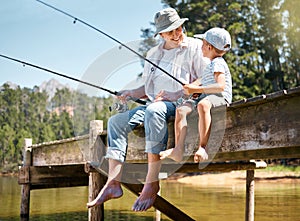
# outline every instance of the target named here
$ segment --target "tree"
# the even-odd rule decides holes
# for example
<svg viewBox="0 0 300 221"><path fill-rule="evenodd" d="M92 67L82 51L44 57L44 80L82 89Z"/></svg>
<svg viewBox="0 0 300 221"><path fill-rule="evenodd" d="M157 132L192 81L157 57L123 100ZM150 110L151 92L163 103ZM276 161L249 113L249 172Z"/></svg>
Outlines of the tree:
<svg viewBox="0 0 300 221"><path fill-rule="evenodd" d="M281 10L282 15L283 13L283 19L285 34L284 38L287 38L287 43L283 46L285 46L283 54L284 54L284 73L285 71L284 79L288 87L294 87L299 85L300 83L300 42L299 38L300 34L300 20L299 16L300 6L300 2L292 0L285 0L282 5Z"/></svg>

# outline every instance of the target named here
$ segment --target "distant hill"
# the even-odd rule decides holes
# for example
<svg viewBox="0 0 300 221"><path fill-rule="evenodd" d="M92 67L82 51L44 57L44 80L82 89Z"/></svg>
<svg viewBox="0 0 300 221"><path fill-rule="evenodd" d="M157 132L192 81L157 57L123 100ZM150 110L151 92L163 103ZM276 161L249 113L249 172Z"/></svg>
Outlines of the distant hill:
<svg viewBox="0 0 300 221"><path fill-rule="evenodd" d="M60 89L67 88L71 91L73 91L73 89L67 84L65 84L65 85L61 83L57 80L52 78L48 81L44 81L39 87L39 88L41 92L44 91L49 95L49 100L54 96L57 89Z"/></svg>
<svg viewBox="0 0 300 221"><path fill-rule="evenodd" d="M5 84L9 85L9 87L13 89L17 89L18 85L9 81L8 80ZM4 88L2 87L4 86L0 85L0 89Z"/></svg>
<svg viewBox="0 0 300 221"><path fill-rule="evenodd" d="M63 84L61 83L57 80L53 78L47 81L45 81L39 86L39 91L41 92L45 91L48 95L50 101L54 96L55 94L57 89L61 89L60 90L64 88L68 88L70 91L74 91L74 89L70 86L67 84ZM12 89L17 89L19 85L16 84L12 82L8 81L4 83L8 85ZM4 84L2 85L0 85L0 90L2 89Z"/></svg>

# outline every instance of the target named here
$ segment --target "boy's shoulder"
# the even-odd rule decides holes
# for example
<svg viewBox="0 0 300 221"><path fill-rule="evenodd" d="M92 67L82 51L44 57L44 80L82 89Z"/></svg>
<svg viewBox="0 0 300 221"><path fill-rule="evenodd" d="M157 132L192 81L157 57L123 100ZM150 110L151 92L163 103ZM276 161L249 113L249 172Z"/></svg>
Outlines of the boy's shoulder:
<svg viewBox="0 0 300 221"><path fill-rule="evenodd" d="M226 64L227 66L227 63L223 57L218 57L214 58L211 62L214 64Z"/></svg>

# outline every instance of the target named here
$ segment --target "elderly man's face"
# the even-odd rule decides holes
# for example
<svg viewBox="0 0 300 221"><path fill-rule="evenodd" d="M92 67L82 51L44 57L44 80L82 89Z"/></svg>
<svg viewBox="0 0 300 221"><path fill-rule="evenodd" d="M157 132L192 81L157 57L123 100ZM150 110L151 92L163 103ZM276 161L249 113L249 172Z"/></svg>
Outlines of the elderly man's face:
<svg viewBox="0 0 300 221"><path fill-rule="evenodd" d="M183 37L182 26L178 27L178 28L168 32L160 33L161 37L165 39L166 43L164 47L166 48L164 49L170 49L178 47L182 42L183 41Z"/></svg>

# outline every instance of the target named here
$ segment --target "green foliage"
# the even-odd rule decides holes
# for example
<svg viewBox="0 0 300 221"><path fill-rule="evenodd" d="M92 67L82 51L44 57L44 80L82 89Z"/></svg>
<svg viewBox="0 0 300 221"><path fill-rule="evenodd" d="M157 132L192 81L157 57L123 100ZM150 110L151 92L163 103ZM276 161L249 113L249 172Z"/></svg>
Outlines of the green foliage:
<svg viewBox="0 0 300 221"><path fill-rule="evenodd" d="M7 170L17 170L17 166L21 164L24 138L32 138L34 143L39 143L68 138L89 133L89 121L96 119L104 120L106 126L107 119L110 115L108 108L113 102L112 97L102 98L91 97L66 88L56 91L54 97L50 100L45 92L39 92L38 86L32 89L24 88L11 89L6 83L1 88L0 97L0 169L10 172Z"/></svg>
<svg viewBox="0 0 300 221"><path fill-rule="evenodd" d="M198 33L203 33L207 30L216 26L225 28L231 33L233 46L231 51L224 56L230 68L233 80L233 100L251 97L297 86L300 84L300 43L299 39L300 33L300 19L298 15L300 8L300 1L288 0L221 0L211 1L205 0L201 1L195 0L178 1L170 0L163 0L162 2L165 6L169 6L175 8L181 17L186 17L190 20L183 25L186 27L188 37Z"/></svg>

